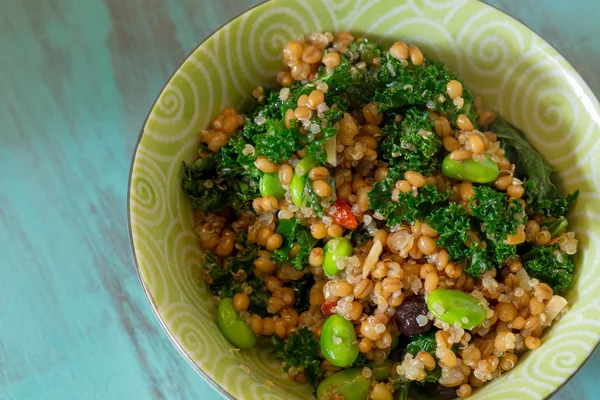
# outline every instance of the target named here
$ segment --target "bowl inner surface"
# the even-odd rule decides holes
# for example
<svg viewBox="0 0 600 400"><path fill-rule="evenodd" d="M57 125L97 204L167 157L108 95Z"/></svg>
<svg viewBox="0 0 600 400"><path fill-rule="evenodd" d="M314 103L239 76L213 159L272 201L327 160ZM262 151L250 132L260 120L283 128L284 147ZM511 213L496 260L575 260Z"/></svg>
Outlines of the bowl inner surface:
<svg viewBox="0 0 600 400"><path fill-rule="evenodd" d="M240 107L248 103L250 90L258 85L273 86L276 72L281 69L281 50L284 44L305 32L350 30L355 36L364 35L388 46L398 40L416 44L430 57L442 60L465 80L474 93L482 97L487 105L526 132L529 139L557 169L563 193L580 190L579 200L569 216L570 228L576 232L581 245L575 260L577 268L576 285L567 296L571 309L544 337L542 346L521 360L515 369L476 392L473 399L537 399L546 397L567 380L592 352L600 338L600 300L596 294L600 289L600 167L597 155L600 149L599 105L589 89L569 64L548 44L521 24L493 8L475 1L433 0L321 0L273 0L247 12L218 31L193 52L168 83L151 111L136 151L130 183L130 226L135 257L145 289L159 319L183 355L224 394L230 397L250 399L306 399L313 391L308 385L290 384L266 345L251 350L235 352L216 327L216 308L209 290L200 277L201 253L194 230L192 209L180 187L181 163L196 160L200 131L226 106Z"/></svg>

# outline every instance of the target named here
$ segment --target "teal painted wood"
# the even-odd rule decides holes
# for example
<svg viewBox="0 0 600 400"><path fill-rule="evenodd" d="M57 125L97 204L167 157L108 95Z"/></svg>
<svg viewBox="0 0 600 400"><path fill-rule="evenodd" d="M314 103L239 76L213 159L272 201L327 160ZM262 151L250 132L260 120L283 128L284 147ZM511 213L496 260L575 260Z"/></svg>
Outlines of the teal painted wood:
<svg viewBox="0 0 600 400"><path fill-rule="evenodd" d="M0 399L116 399L175 398L221 399L220 395L189 368L162 331L146 303L132 264L127 233L125 204L128 172L133 147L146 113L168 76L194 47L219 26L258 1L224 0L56 0L52 2L29 0L4 0L0 9L0 289ZM600 14L600 5L594 0L564 3L560 0L537 1L487 0L491 4L520 19L550 42L575 66L596 94L600 96L600 78L594 74L600 66L600 48L595 45L600 29L593 16ZM600 355L598 351L580 372L554 399L595 399L595 378L600 375Z"/></svg>

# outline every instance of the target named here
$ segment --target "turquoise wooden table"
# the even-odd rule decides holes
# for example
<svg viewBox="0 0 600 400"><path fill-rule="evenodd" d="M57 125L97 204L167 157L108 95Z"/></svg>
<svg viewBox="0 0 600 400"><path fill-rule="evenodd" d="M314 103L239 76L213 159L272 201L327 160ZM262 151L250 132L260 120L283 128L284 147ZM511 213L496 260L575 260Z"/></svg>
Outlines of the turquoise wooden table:
<svg viewBox="0 0 600 400"><path fill-rule="evenodd" d="M219 395L190 368L168 340L152 314L138 281L131 258L126 221L126 189L132 151L147 111L169 75L198 43L229 19L258 2L238 0L3 0L0 9L0 399L118 399L177 398L220 399ZM596 0L565 1L561 0L487 0L491 4L516 17L549 41L574 65L596 94L600 96L600 48L598 44L600 6ZM600 374L600 353L596 353L581 371L556 395L555 399L598 399L597 378Z"/></svg>

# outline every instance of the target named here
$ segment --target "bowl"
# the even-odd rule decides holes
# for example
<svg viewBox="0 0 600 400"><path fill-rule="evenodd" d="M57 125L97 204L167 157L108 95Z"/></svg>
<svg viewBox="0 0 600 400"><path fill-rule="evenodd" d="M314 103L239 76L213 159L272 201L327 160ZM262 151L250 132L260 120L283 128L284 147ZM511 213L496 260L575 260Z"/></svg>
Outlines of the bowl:
<svg viewBox="0 0 600 400"><path fill-rule="evenodd" d="M157 317L174 344L195 370L226 397L244 399L307 399L313 394L310 386L290 383L280 369L280 364L266 347L236 352L219 332L216 322L216 308L209 290L200 277L201 253L194 230L192 207L180 187L181 163L196 160L200 132L222 108L229 106L240 108L249 101L252 87L273 84L275 74L282 68L280 52L284 44L305 32L347 30L376 39L387 46L397 40L417 44L430 57L445 61L486 104L527 133L529 139L556 168L563 192L581 191L569 220L580 241L580 250L575 259L577 268L575 287L567 294L571 310L543 337L543 345L523 358L515 369L476 392L472 399L538 399L547 397L568 380L592 353L600 339L600 299L597 294L600 289L600 159L597 155L600 145L599 104L585 83L568 62L540 37L518 22L497 10L480 2L445 0L333 0L272 0L250 10L222 27L192 52L167 83L150 112L139 138L132 165L129 187L129 221L134 258L144 290Z"/></svg>

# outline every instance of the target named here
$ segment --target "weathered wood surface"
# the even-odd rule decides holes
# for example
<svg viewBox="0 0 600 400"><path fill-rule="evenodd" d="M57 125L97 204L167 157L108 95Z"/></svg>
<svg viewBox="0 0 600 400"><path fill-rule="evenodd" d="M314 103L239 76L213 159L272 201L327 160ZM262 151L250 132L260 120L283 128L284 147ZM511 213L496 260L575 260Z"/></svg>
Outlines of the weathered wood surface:
<svg viewBox="0 0 600 400"><path fill-rule="evenodd" d="M126 200L127 180L132 150L147 111L169 75L195 46L226 21L258 2L238 0L3 0L0 9L0 399L70 399L221 398L183 360L161 330L146 302L133 267L126 225ZM491 4L516 17L550 42L575 66L594 91L600 95L600 48L598 44L600 5L596 0L563 1L559 0L487 0ZM584 400L598 398L595 381L600 374L600 353L596 355L555 398Z"/></svg>

